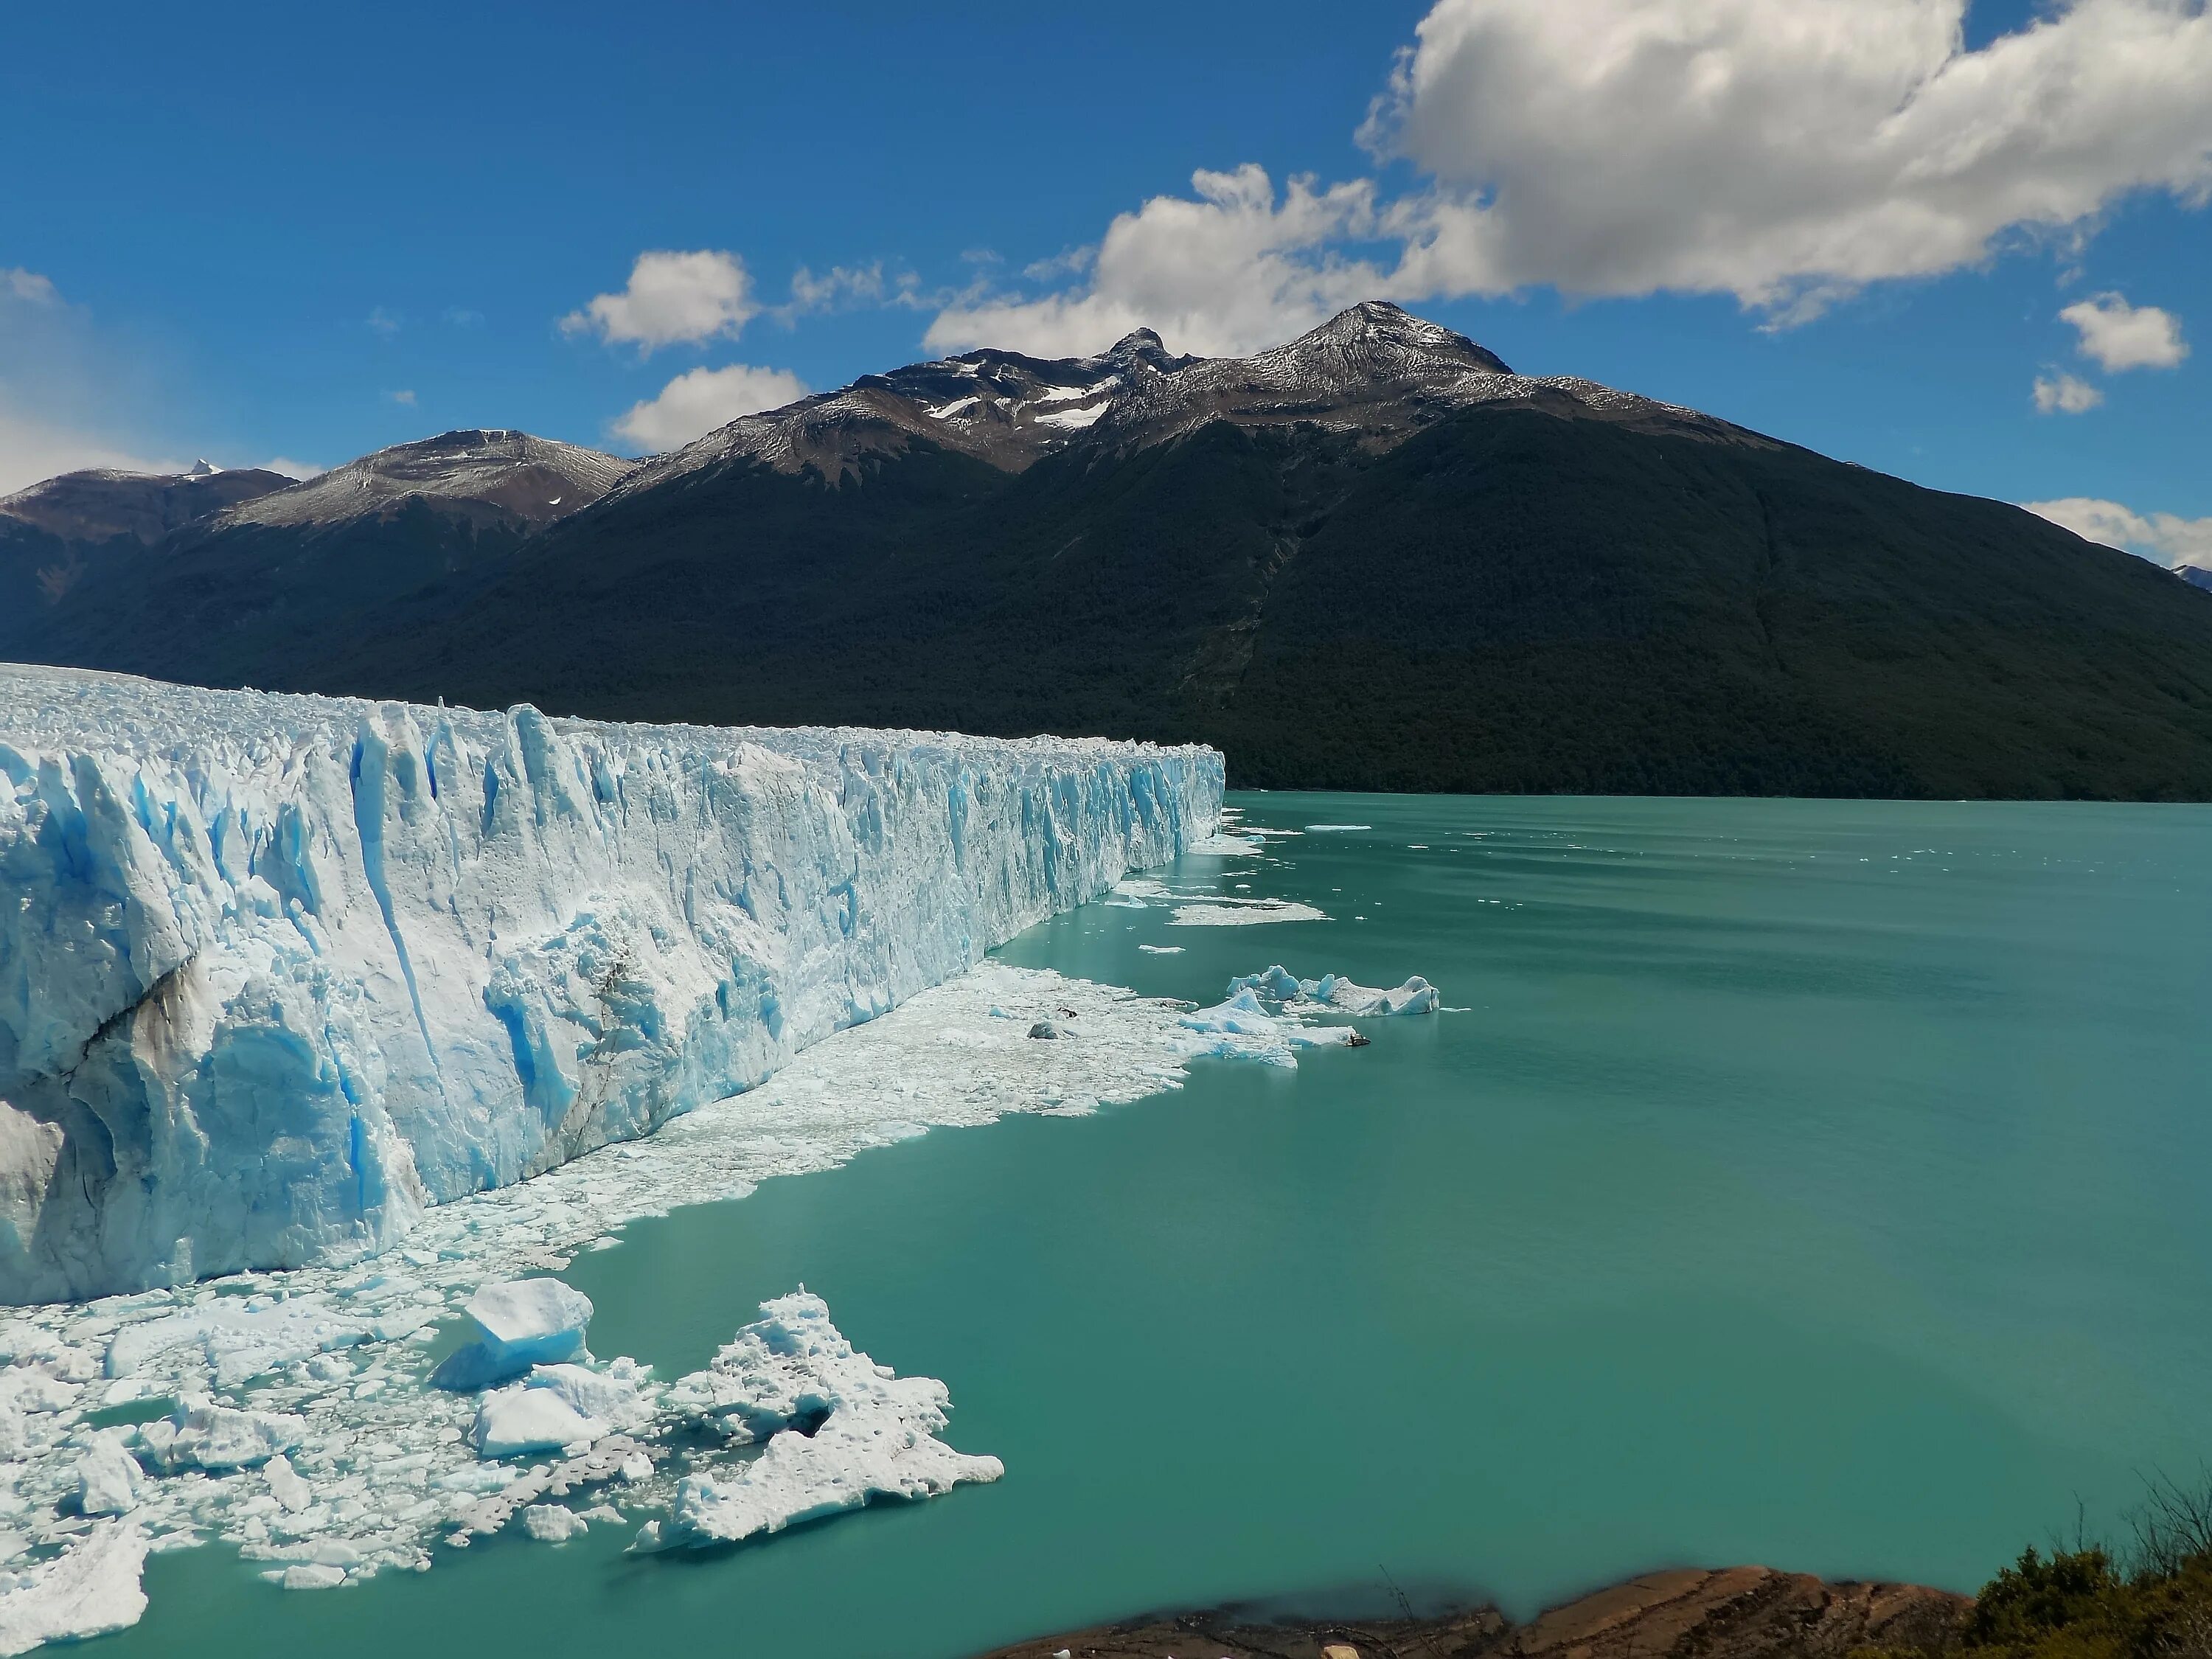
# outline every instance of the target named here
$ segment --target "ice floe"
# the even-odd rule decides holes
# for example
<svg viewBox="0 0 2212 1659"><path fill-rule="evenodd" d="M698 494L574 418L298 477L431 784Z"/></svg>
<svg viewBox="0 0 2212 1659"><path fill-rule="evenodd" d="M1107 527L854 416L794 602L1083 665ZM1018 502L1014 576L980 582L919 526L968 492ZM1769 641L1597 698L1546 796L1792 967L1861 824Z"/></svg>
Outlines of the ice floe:
<svg viewBox="0 0 2212 1659"><path fill-rule="evenodd" d="M1170 919L1170 926L1231 927L1282 922L1328 921L1328 916L1316 907L1300 902L1276 900L1237 901L1224 897L1214 901L1177 905Z"/></svg>
<svg viewBox="0 0 2212 1659"><path fill-rule="evenodd" d="M0 1569L0 1655L18 1655L50 1642L81 1640L135 1625L147 1605L140 1579L149 1542L135 1525L127 1521L102 1522L76 1537L54 1559Z"/></svg>

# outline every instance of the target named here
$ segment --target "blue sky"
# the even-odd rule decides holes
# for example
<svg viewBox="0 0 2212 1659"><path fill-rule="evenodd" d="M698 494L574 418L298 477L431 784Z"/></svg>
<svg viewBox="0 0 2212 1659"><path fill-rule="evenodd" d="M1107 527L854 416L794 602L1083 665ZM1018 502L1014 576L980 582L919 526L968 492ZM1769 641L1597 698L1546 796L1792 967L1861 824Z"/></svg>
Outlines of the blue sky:
<svg viewBox="0 0 2212 1659"><path fill-rule="evenodd" d="M2210 561L2212 317L2212 24L2197 0L1977 4L1917 0L1457 0L1418 3L792 7L534 5L10 9L0 32L0 487L97 459L334 464L379 446L459 425L502 425L629 451L797 381L816 389L978 338L1042 350L1092 349L1140 319L1182 349L1251 349L1372 289L1474 336L1526 373L1580 374L1680 402L1926 484L2022 501L2075 500L2132 515L2141 551ZM714 252L744 273L739 301L631 338L580 315L652 250ZM780 373L703 381L685 409L652 402L687 371L741 365ZM791 306L794 274L865 273L811 307ZM1240 184L1194 187L1194 171L1251 167ZM1318 205L1287 202L1296 175L1311 175Z"/></svg>

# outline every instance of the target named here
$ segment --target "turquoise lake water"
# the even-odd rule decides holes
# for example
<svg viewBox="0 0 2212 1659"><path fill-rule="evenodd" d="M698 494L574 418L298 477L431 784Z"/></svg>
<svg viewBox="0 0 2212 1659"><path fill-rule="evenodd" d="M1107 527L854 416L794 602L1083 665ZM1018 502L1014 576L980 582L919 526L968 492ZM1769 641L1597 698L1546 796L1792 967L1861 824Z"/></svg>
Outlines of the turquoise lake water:
<svg viewBox="0 0 2212 1659"><path fill-rule="evenodd" d="M598 1304L591 1346L677 1372L701 1365L765 1297L805 1282L860 1347L951 1387L953 1444L1005 1459L1003 1482L847 1517L711 1557L631 1559L610 1527L561 1549L507 1538L352 1590L285 1595L212 1548L152 1560L147 1620L95 1651L167 1656L757 1653L791 1659L951 1659L1024 1636L1152 1609L1250 1597L1375 1605L1389 1577L1418 1598L1489 1595L1516 1613L1656 1565L1743 1562L1972 1588L2027 1542L2117 1521L2154 1472L2194 1478L2212 1457L2212 811L2199 808L1250 795L1236 799L1256 825L1366 824L1273 842L1265 858L1186 860L1178 875L1318 905L1328 922L1175 928L1166 910L1089 907L1016 940L1002 958L1211 1002L1230 976L1274 963L1382 985L1424 974L1463 1012L1367 1024L1371 1047L1312 1054L1295 1073L1207 1061L1182 1090L1082 1120L1019 1118L871 1151L840 1170L769 1182L750 1199L643 1221L564 1274Z"/></svg>

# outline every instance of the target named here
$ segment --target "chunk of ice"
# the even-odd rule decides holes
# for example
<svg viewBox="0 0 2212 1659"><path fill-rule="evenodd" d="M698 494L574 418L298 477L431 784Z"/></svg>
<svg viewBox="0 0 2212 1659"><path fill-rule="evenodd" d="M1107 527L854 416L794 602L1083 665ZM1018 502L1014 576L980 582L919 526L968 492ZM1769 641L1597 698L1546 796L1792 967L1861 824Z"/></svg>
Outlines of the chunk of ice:
<svg viewBox="0 0 2212 1659"><path fill-rule="evenodd" d="M472 1439L481 1458L496 1460L532 1452L555 1450L597 1440L611 1431L611 1425L580 1413L554 1389L534 1388L524 1382L486 1394L478 1408Z"/></svg>
<svg viewBox="0 0 2212 1659"><path fill-rule="evenodd" d="M139 1467L125 1448L125 1436L118 1431L106 1430L94 1435L77 1462L79 1512L88 1516L121 1516L137 1506L143 1477Z"/></svg>
<svg viewBox="0 0 2212 1659"><path fill-rule="evenodd" d="M459 1392L471 1392L528 1372L533 1366L568 1362L584 1355L586 1334L593 1310L589 1299L558 1279L550 1277L483 1285L465 1306L481 1333L478 1340L451 1353L429 1379L434 1386Z"/></svg>
<svg viewBox="0 0 2212 1659"><path fill-rule="evenodd" d="M544 1542L563 1543L587 1531L587 1523L583 1516L562 1505L554 1504L532 1504L521 1510L523 1528L532 1539Z"/></svg>
<svg viewBox="0 0 2212 1659"><path fill-rule="evenodd" d="M49 1642L81 1640L136 1625L147 1605L141 1581L148 1540L135 1522L100 1522L52 1559L0 1571L0 1655L19 1655Z"/></svg>
<svg viewBox="0 0 2212 1659"><path fill-rule="evenodd" d="M232 1408L199 1395L182 1397L169 1419L159 1419L140 1425L138 1443L161 1472L173 1473L191 1468L222 1472L258 1466L297 1445L307 1425L295 1415Z"/></svg>
<svg viewBox="0 0 2212 1659"><path fill-rule="evenodd" d="M943 1383L927 1377L899 1377L852 1346L832 1323L822 1299L802 1291L763 1304L763 1319L744 1328L708 1366L670 1385L669 1403L741 1443L766 1441L763 1453L726 1473L687 1474L678 1485L666 1522L648 1522L639 1540L647 1548L733 1541L859 1506L875 1496L916 1498L943 1493L957 1483L995 1481L1005 1471L999 1459L959 1453L936 1437L946 1425L950 1399Z"/></svg>

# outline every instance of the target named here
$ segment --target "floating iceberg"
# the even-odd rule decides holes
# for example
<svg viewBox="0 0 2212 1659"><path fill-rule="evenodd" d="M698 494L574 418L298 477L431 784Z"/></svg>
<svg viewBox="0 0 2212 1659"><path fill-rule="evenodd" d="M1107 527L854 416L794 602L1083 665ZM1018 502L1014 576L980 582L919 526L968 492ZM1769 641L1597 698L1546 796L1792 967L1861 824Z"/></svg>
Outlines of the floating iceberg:
<svg viewBox="0 0 2212 1659"><path fill-rule="evenodd" d="M157 1470L169 1474L190 1468L221 1473L259 1466L298 1445L307 1425L295 1415L234 1408L199 1395L188 1395L179 1401L169 1419L143 1424L138 1431L138 1449Z"/></svg>
<svg viewBox="0 0 2212 1659"><path fill-rule="evenodd" d="M1251 1058L1282 1066L1295 1066L1297 1048L1354 1045L1357 1036L1350 1027L1312 1024L1294 1012L1276 1012L1266 1007L1252 987L1235 987L1223 1003L1184 1014L1178 1022L1187 1030L1214 1038L1212 1052L1224 1058Z"/></svg>
<svg viewBox="0 0 2212 1659"><path fill-rule="evenodd" d="M556 1279L539 1278L481 1286L464 1306L480 1333L477 1340L451 1353L429 1378L434 1386L469 1393L531 1371L533 1367L557 1365L585 1355L585 1335L594 1309L587 1297Z"/></svg>
<svg viewBox="0 0 2212 1659"><path fill-rule="evenodd" d="M18 1303L182 1283L230 1271L348 1261L403 1241L430 1206L523 1179L760 1083L803 1048L971 967L988 949L1214 831L1223 767L1214 750L1047 738L1007 742L933 733L647 726L173 686L54 668L0 668L0 1300Z"/></svg>
<svg viewBox="0 0 2212 1659"><path fill-rule="evenodd" d="M1396 988L1381 988L1362 986L1340 975L1327 973L1317 981L1299 981L1278 963L1259 973L1231 979L1229 988L1231 998L1246 990L1285 1006L1316 1005L1357 1017L1391 1016L1433 1013L1440 1008L1440 994L1423 978L1414 975Z"/></svg>
<svg viewBox="0 0 2212 1659"><path fill-rule="evenodd" d="M763 1304L763 1319L744 1328L705 1370L679 1380L668 1389L668 1406L737 1443L766 1443L760 1455L722 1474L691 1474L680 1480L666 1521L647 1522L638 1540L644 1549L734 1541L860 1506L875 1496L916 1498L944 1493L959 1483L996 1481L1005 1472L1000 1459L960 1453L935 1437L946 1425L950 1399L944 1384L927 1377L899 1377L854 1349L831 1323L823 1300L803 1291Z"/></svg>
<svg viewBox="0 0 2212 1659"><path fill-rule="evenodd" d="M90 1516L124 1515L137 1505L143 1478L138 1465L125 1449L124 1435L112 1430L94 1434L78 1462L77 1506L80 1513Z"/></svg>
<svg viewBox="0 0 2212 1659"><path fill-rule="evenodd" d="M132 1626L147 1606L140 1579L149 1546L146 1537L129 1522L106 1522L75 1540L56 1559L13 1569L0 1569L0 1656L19 1655L49 1642L81 1640Z"/></svg>
<svg viewBox="0 0 2212 1659"><path fill-rule="evenodd" d="M472 1438L480 1456L493 1460L573 1446L587 1447L609 1433L611 1425L579 1412L567 1399L553 1389L532 1388L526 1382L499 1389L485 1396L479 1407Z"/></svg>
<svg viewBox="0 0 2212 1659"><path fill-rule="evenodd" d="M1331 919L1319 908L1302 902L1274 900L1240 900L1224 897L1214 901L1178 904L1170 920L1170 926L1247 926L1280 922L1328 921Z"/></svg>

